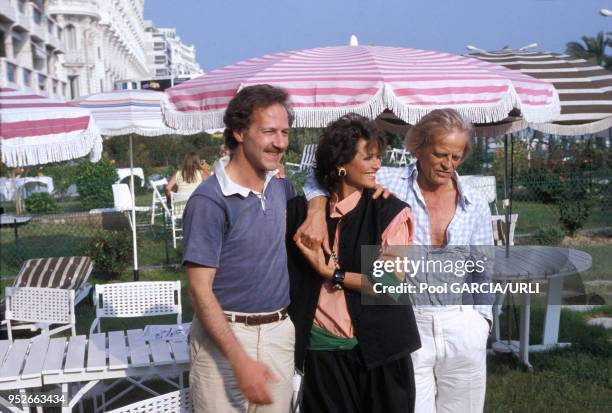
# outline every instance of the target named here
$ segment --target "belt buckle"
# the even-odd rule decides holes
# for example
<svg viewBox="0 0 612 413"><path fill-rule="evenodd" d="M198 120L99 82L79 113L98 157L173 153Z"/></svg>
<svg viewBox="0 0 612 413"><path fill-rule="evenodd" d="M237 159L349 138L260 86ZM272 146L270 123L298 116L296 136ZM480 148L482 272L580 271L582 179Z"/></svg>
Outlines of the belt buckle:
<svg viewBox="0 0 612 413"><path fill-rule="evenodd" d="M245 318L244 324L245 326L249 326L250 325L249 322L249 318L253 316L251 315L246 315Z"/></svg>

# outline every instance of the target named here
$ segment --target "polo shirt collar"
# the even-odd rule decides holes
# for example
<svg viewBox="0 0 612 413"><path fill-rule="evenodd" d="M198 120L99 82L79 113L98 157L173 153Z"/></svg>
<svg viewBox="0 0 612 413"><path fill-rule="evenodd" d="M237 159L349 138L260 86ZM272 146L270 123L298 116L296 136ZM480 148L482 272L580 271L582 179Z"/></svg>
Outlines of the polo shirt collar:
<svg viewBox="0 0 612 413"><path fill-rule="evenodd" d="M231 179L226 173L225 169L229 163L231 157L227 156L221 158L216 161L213 167L214 173L219 183L222 192L224 196L240 195L241 197L246 198L251 192L258 196L262 194L258 192L240 185L231 180ZM266 175L263 191L264 192L270 180L279 170L269 171Z"/></svg>

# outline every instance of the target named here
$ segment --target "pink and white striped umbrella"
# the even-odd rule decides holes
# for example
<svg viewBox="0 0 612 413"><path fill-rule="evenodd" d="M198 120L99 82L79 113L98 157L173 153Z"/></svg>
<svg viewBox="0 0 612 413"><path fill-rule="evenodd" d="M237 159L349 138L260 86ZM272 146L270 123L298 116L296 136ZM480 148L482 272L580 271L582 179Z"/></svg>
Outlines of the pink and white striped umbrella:
<svg viewBox="0 0 612 413"><path fill-rule="evenodd" d="M29 92L6 88L0 88L0 150L2 154L2 162L11 167L18 167L36 165L62 161L83 157L89 155L92 161L99 161L102 151L102 139L93 119L88 110L73 106L67 102L48 98Z"/></svg>
<svg viewBox="0 0 612 413"><path fill-rule="evenodd" d="M387 108L401 119L412 124L434 109L451 107L457 110L473 122L478 123L496 122L506 118L512 109L519 109L526 121L543 122L553 118L560 113L559 97L551 84L505 68L467 57L437 52L406 48L375 46L337 46L273 54L251 59L215 70L167 90L163 109L166 124L179 129L206 129L223 127L223 113L230 99L244 86L266 83L285 88L290 93L290 103L296 114L295 127L320 127L348 112L354 112L373 119Z"/></svg>

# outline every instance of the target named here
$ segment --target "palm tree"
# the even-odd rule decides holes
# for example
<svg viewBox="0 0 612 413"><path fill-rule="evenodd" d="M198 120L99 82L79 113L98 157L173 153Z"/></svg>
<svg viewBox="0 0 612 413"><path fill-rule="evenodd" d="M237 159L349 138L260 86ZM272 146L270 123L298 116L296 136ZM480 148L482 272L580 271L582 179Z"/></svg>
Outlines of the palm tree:
<svg viewBox="0 0 612 413"><path fill-rule="evenodd" d="M612 69L612 57L606 55L605 50L607 46L612 46L612 40L608 37L605 36L603 32L599 32L595 37L582 36L582 43L573 41L566 44L566 53L576 57L584 59L590 62L604 67L607 69Z"/></svg>

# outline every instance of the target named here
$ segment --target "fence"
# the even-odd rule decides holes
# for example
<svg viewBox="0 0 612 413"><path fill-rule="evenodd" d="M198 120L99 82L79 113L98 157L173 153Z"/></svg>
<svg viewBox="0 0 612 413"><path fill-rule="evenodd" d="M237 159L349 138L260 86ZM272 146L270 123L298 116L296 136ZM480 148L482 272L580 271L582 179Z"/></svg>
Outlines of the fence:
<svg viewBox="0 0 612 413"><path fill-rule="evenodd" d="M121 213L101 213L93 214L88 211L74 211L80 207L77 197L58 203L59 213L47 215L35 215L27 222L16 227L3 225L0 231L0 273L3 277L16 275L23 260L36 257L83 255L94 239L103 240L118 230L127 241L127 251L119 251L129 269L132 263L130 226L126 216ZM519 214L515 235L519 243L540 231L552 228L561 228L562 210L575 206L583 229L593 229L612 226L612 175L586 173L560 176L557 172L518 178L513 181L512 211ZM172 249L172 235L168 226L159 216L154 225L150 225L150 214L140 216L138 231L138 244L139 266L144 271L153 267L181 264L181 248ZM502 211L503 183L499 178L496 182L497 200L491 206L493 212ZM304 174L296 173L291 178L299 193L305 178ZM138 206L150 203L150 193L144 193L136 197ZM9 213L14 205L10 203L2 203Z"/></svg>

